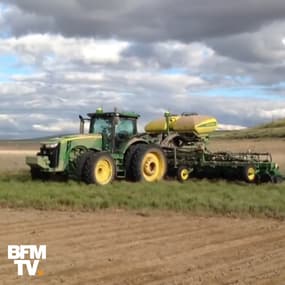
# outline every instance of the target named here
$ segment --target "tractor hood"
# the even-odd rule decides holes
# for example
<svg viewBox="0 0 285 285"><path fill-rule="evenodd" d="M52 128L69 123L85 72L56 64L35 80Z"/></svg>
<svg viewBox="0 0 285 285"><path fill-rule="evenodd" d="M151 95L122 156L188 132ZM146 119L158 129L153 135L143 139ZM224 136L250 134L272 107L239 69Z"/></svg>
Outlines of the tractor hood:
<svg viewBox="0 0 285 285"><path fill-rule="evenodd" d="M46 172L61 172L67 169L71 162L81 153L88 150L98 151L102 150L102 134L77 134L75 135L70 135L51 138L47 140L41 142L40 152L36 155L26 157L26 163L30 166L36 169L40 169Z"/></svg>
<svg viewBox="0 0 285 285"><path fill-rule="evenodd" d="M76 134L72 135L69 135L51 138L45 141L40 142L43 147L43 145L51 148L55 147L59 144L63 145L67 144L78 145L86 146L88 148L101 148L102 146L102 135L100 134Z"/></svg>

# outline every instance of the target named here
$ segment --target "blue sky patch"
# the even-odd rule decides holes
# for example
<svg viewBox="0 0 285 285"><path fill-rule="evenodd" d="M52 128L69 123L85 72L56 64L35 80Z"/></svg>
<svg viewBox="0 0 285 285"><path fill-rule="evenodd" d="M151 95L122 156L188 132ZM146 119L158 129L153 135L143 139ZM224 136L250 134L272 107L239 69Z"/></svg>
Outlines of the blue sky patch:
<svg viewBox="0 0 285 285"><path fill-rule="evenodd" d="M19 63L17 56L11 55L0 55L0 81L8 81L11 75L19 74L26 75L31 74L35 71L34 70L32 67L28 66L24 66Z"/></svg>
<svg viewBox="0 0 285 285"><path fill-rule="evenodd" d="M162 74L171 75L177 75L186 74L186 72L185 68L170 68L168 69L164 69L162 72Z"/></svg>

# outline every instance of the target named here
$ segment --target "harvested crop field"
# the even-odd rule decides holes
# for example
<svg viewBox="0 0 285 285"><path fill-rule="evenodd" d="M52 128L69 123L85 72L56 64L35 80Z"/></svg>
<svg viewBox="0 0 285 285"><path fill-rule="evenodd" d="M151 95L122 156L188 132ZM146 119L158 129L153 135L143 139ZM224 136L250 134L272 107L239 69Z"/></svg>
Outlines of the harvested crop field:
<svg viewBox="0 0 285 285"><path fill-rule="evenodd" d="M174 213L150 213L146 214L116 210L100 211L91 213L0 209L0 252L1 266L0 271L2 284L271 284L282 285L285 281L285 224L281 221L268 219L213 217L204 217L185 215ZM28 277L16 277L16 267L11 260L7 260L7 244L47 244L47 259L38 266L44 272L44 276Z"/></svg>

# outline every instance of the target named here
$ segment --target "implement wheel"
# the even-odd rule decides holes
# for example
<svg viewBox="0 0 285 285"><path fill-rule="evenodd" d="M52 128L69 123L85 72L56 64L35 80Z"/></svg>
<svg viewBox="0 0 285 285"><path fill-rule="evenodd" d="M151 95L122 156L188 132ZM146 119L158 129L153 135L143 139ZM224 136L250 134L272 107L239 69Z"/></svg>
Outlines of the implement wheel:
<svg viewBox="0 0 285 285"><path fill-rule="evenodd" d="M83 169L83 180L88 184L106 185L110 183L114 180L115 176L115 164L113 159L110 154L103 152L99 153L89 153L86 159Z"/></svg>
<svg viewBox="0 0 285 285"><path fill-rule="evenodd" d="M134 181L143 181L152 182L162 180L165 175L167 168L167 164L165 156L161 148L155 145L140 145L137 149L133 156L131 163L132 176Z"/></svg>
<svg viewBox="0 0 285 285"><path fill-rule="evenodd" d="M246 165L243 169L243 177L246 182L251 183L255 182L257 176L256 175L256 169L254 165Z"/></svg>
<svg viewBox="0 0 285 285"><path fill-rule="evenodd" d="M178 181L182 183L188 180L189 178L190 173L188 168L184 166L180 166L177 171L177 177Z"/></svg>

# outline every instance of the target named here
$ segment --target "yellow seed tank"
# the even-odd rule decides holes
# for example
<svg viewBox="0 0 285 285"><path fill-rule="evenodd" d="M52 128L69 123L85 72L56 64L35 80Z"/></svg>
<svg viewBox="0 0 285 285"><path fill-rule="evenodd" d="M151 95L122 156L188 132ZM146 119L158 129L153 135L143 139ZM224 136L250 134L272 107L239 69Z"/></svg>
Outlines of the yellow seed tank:
<svg viewBox="0 0 285 285"><path fill-rule="evenodd" d="M199 136L205 136L211 133L217 129L217 120L213 117L202 115L187 115L183 116L171 115L168 116L169 124L169 131L174 131L180 133L193 133ZM167 117L157 119L150 122L145 126L145 131L149 133L159 133L167 131Z"/></svg>

